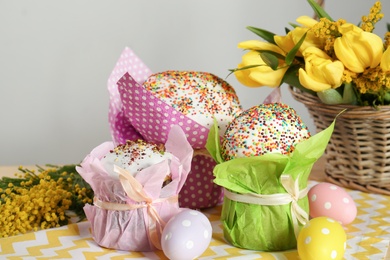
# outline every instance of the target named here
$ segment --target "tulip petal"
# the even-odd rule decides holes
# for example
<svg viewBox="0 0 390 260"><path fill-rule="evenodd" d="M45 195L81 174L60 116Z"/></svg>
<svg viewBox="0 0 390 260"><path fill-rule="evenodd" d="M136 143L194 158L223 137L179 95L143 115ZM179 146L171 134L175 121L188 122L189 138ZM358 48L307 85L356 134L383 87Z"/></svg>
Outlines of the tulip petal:
<svg viewBox="0 0 390 260"><path fill-rule="evenodd" d="M254 70L250 73L249 77L253 80L259 82L263 86L273 87L277 87L281 85L281 81L288 67L280 69L274 71L268 67L269 70ZM261 67L264 68L266 67Z"/></svg>
<svg viewBox="0 0 390 260"><path fill-rule="evenodd" d="M298 43L302 38L305 34L307 34L305 38L305 39L300 47L300 51L302 52L309 47L313 46L322 49L324 45L324 39L316 36L312 31L307 28L299 27L298 27L291 31L292 36L291 36L295 44L299 44Z"/></svg>
<svg viewBox="0 0 390 260"><path fill-rule="evenodd" d="M359 27L351 23L346 23L344 24L343 24L338 27L338 31L343 35L349 32L353 32L360 33L364 31Z"/></svg>
<svg viewBox="0 0 390 260"><path fill-rule="evenodd" d="M382 70L387 72L390 71L390 47L386 47L388 48L386 49L382 56L380 65Z"/></svg>
<svg viewBox="0 0 390 260"><path fill-rule="evenodd" d="M274 36L274 40L277 45L285 52L287 53L288 52L293 48L294 48L295 44L291 36L292 36L291 32L290 32L285 36L280 36L278 35Z"/></svg>
<svg viewBox="0 0 390 260"><path fill-rule="evenodd" d="M349 43L343 36L336 39L334 43L334 48L337 58L350 70L357 73L360 73L364 71L364 67L360 63L353 49L348 47Z"/></svg>
<svg viewBox="0 0 390 260"><path fill-rule="evenodd" d="M359 41L361 46L365 49L366 53L365 54L367 55L362 55L361 58L362 62L368 66L372 68L376 67L380 64L383 51L383 44L382 40L378 35L368 32L363 32L360 34ZM362 54L365 52L362 52L361 48L357 49L356 48L356 53L358 53Z"/></svg>
<svg viewBox="0 0 390 260"><path fill-rule="evenodd" d="M330 62L329 64L325 65L325 67L323 71L324 78L331 86L333 88L339 87L342 83L342 78L344 70L344 66L340 61L336 61L334 62Z"/></svg>
<svg viewBox="0 0 390 260"><path fill-rule="evenodd" d="M302 86L303 86L308 89L312 90L316 92L322 91L328 89L332 88L331 87L329 84L323 83L315 80L307 74L305 70L301 68L300 70L299 68L299 80Z"/></svg>
<svg viewBox="0 0 390 260"><path fill-rule="evenodd" d="M311 17L307 16L301 16L296 19L296 21L302 25L306 27L310 28L312 27L318 23L319 22Z"/></svg>
<svg viewBox="0 0 390 260"><path fill-rule="evenodd" d="M259 87L263 86L258 82L253 80L249 77L250 72L248 68L247 70L238 70L234 72L234 74L238 81L245 86L250 87Z"/></svg>

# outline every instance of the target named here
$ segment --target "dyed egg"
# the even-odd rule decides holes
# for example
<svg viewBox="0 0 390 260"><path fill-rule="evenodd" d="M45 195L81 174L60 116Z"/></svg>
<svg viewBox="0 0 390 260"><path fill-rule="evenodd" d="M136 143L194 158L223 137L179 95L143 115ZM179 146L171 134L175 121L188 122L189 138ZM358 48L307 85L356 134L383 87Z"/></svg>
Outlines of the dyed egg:
<svg viewBox="0 0 390 260"><path fill-rule="evenodd" d="M308 224L303 227L298 236L298 253L301 260L336 260L343 259L346 247L346 234L341 224L333 219L325 217L318 217L310 220Z"/></svg>
<svg viewBox="0 0 390 260"><path fill-rule="evenodd" d="M212 235L212 229L211 224L207 217L202 213L195 210L185 209L169 220L164 229L162 234L161 241L162 250L167 257L172 260L179 260L193 259L199 256L208 248Z"/></svg>
<svg viewBox="0 0 390 260"><path fill-rule="evenodd" d="M310 189L308 194L309 202L309 213L312 218L323 216L329 217L334 219L338 221L344 225L351 223L356 217L357 213L357 208L355 203L349 194L342 188L336 185L324 182L317 184Z"/></svg>

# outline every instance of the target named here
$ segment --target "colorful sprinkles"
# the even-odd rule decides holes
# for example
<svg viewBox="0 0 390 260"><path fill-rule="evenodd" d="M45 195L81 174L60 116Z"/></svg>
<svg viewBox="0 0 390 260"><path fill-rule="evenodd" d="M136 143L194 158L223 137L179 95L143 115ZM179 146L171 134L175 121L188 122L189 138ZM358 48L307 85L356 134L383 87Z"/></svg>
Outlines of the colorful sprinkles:
<svg viewBox="0 0 390 260"><path fill-rule="evenodd" d="M294 149L294 145L301 141L310 137L309 131L307 127L302 121L294 109L285 104L279 103L272 103L255 106L245 111L235 118L228 127L223 138L222 145L222 155L225 161L240 157L245 157L262 155L269 152L276 152L284 154L290 154Z"/></svg>
<svg viewBox="0 0 390 260"><path fill-rule="evenodd" d="M171 70L151 75L147 79L142 86L154 95L170 105L176 110L196 121L198 123L209 128L212 126L214 115L221 125L224 131L228 123L236 116L243 111L234 88L225 81L214 75L206 72L186 71L175 71Z"/></svg>

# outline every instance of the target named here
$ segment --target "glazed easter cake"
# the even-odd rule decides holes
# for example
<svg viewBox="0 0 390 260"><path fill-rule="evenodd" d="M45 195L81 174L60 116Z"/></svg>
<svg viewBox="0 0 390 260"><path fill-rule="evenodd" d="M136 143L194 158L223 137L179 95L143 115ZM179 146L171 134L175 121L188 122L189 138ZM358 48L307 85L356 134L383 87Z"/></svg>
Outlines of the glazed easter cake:
<svg viewBox="0 0 390 260"><path fill-rule="evenodd" d="M205 146L209 130L215 117L220 127L220 137L232 119L242 112L241 105L233 87L225 81L210 73L193 71L178 71L172 70L145 74L143 79L136 79L139 73L135 73L131 68L123 68L123 64L136 64L145 71L145 66L129 49L125 49L113 71L113 75L123 75L110 80L116 82L115 87L109 87L111 96L110 125L114 143L122 143L139 138L149 142L164 143L172 125L179 125L184 131L190 144L195 151L191 166L191 171L184 186L179 195L180 206L196 209L213 207L222 201L222 188L214 183L213 169L217 163L206 153Z"/></svg>
<svg viewBox="0 0 390 260"><path fill-rule="evenodd" d="M183 127L193 148L196 149L192 164L192 168L187 180L180 194L179 199L180 205L184 207L195 208L206 208L214 206L221 202L223 194L221 188L213 183L213 176L212 172L215 165L214 160L203 153L208 131L212 125L215 117L219 126L219 132L221 136L224 132L228 124L232 121L234 117L241 113L242 109L234 88L225 81L210 73L191 71L164 71L164 72L153 74L147 78L143 85L143 87L176 111L190 119L201 127ZM148 140L157 140L145 132L141 132L144 137Z"/></svg>
<svg viewBox="0 0 390 260"><path fill-rule="evenodd" d="M278 251L296 248L299 231L307 222L309 217L308 213L307 184L309 174L314 163L323 153L332 132L332 127L311 137L307 127L294 109L283 103L269 103L252 107L238 115L228 126L221 140L218 134L217 125L210 131L207 148L217 164L214 170L215 183L225 188L221 218L225 240L235 246L248 249L267 251Z"/></svg>
<svg viewBox="0 0 390 260"><path fill-rule="evenodd" d="M227 126L232 120L236 116L242 112L242 109L234 88L225 81L218 77L210 73L193 71L166 71L154 74L148 77L143 86L155 96L162 100L181 113L185 115L206 128L210 128L213 123L214 116L219 123L221 136L223 134ZM203 148L205 144L195 147L196 148Z"/></svg>
<svg viewBox="0 0 390 260"><path fill-rule="evenodd" d="M180 212L178 201L178 195L189 173L193 151L184 134L179 126L173 126L165 145L159 145L141 140L129 141L124 144L115 145L111 142L105 142L95 148L85 158L77 170L84 179L92 188L95 196L93 205L85 205L84 210L90 223L94 240L101 246L120 250L141 251L153 251L161 248L161 234L166 224L172 217Z"/></svg>
<svg viewBox="0 0 390 260"><path fill-rule="evenodd" d="M263 104L259 106L255 106L243 112L231 122L224 134L222 145L222 154L225 161L240 157L257 156L270 152L275 153L288 154L292 152L297 143L310 137L310 133L307 127L303 122L294 109L285 104L275 103Z"/></svg>

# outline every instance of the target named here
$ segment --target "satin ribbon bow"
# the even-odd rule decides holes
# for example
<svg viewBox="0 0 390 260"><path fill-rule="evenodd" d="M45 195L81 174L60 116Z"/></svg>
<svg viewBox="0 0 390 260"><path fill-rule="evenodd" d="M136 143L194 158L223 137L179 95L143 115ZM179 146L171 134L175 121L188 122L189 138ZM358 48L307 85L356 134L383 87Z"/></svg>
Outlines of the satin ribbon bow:
<svg viewBox="0 0 390 260"><path fill-rule="evenodd" d="M299 174L297 177L295 181L293 179L291 175L282 174L281 177L281 181L282 185L291 197L291 211L294 230L295 235L297 238L300 230L298 222L305 226L309 219L308 213L298 205L298 200L303 198L307 195L308 191L307 187L304 189L300 191L299 188Z"/></svg>
<svg viewBox="0 0 390 260"><path fill-rule="evenodd" d="M147 232L148 237L152 243L157 249L162 250L161 246L160 235L162 234L163 228L166 224L161 218L153 205L167 201L171 203L178 203L178 196L173 196L166 198L153 199L148 196L143 189L143 187L130 173L123 169L115 165L114 166L114 171L119 174L119 179L124 190L129 198L134 201L139 203L135 204L122 204L118 203L106 202L102 201L95 197L94 200L94 205L98 206L98 207L110 210L132 210L142 208L147 208L147 216L144 210L144 212L148 227Z"/></svg>
<svg viewBox="0 0 390 260"><path fill-rule="evenodd" d="M268 195L252 193L240 194L231 192L225 188L224 195L231 200L246 203L268 206L277 205L282 205L291 204L290 208L291 212L295 236L297 237L300 231L299 224L305 225L307 222L309 217L306 211L299 206L298 201L306 196L308 192L308 188L302 189L304 190L299 190L299 175L294 182L292 175L282 174L280 178L282 185L287 192L287 193L270 194Z"/></svg>

